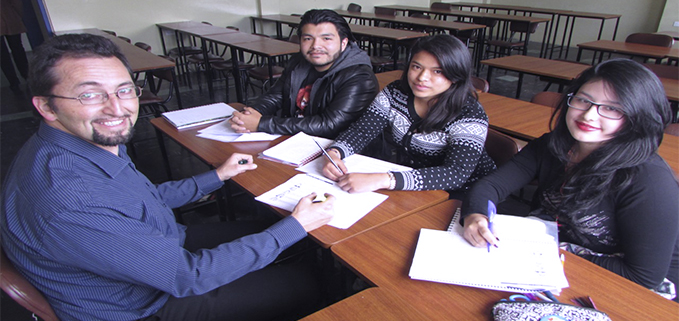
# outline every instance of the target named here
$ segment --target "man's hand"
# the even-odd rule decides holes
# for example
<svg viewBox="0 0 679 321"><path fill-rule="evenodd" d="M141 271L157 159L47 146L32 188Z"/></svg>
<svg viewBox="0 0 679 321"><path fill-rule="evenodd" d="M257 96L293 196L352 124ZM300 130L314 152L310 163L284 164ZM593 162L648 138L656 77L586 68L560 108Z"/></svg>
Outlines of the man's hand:
<svg viewBox="0 0 679 321"><path fill-rule="evenodd" d="M306 232L312 231L328 223L334 215L334 202L336 198L328 193L324 195L326 199L322 202L312 203L317 194L314 193L302 198L295 207L291 215L302 225Z"/></svg>
<svg viewBox="0 0 679 321"><path fill-rule="evenodd" d="M234 111L233 115L229 121L230 125L235 131L239 133L243 133L256 132L258 127L259 122L262 116L258 111L250 107L245 107L242 112Z"/></svg>
<svg viewBox="0 0 679 321"><path fill-rule="evenodd" d="M221 165L216 170L220 180L225 181L237 175L246 171L256 169L257 165L255 164L251 155L246 154L234 153Z"/></svg>

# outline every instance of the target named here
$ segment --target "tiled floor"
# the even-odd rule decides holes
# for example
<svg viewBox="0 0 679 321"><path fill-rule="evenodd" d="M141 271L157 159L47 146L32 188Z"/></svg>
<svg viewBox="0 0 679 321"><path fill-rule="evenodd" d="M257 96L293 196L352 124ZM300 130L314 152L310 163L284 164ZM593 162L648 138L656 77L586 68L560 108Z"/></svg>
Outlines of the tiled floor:
<svg viewBox="0 0 679 321"><path fill-rule="evenodd" d="M24 143L35 131L39 123L38 119L34 117L31 104L27 94L18 95L10 91L8 87L0 87L0 181L4 181L4 176L15 154ZM154 132L147 120L140 120L136 126L135 140L140 141L134 145L137 153L135 161L138 168L154 182L161 182L167 179L162 163L159 149ZM177 178L185 177L205 171L208 167L188 152L171 141L166 141L173 175ZM516 73L496 71L491 82L490 92L510 97L514 97L517 81ZM30 314L2 293L0 316L6 321L21 320L29 320ZM184 107L190 107L210 103L205 86L201 92L194 84L193 89L181 85L181 97ZM524 79L521 98L528 101L535 93L543 90L546 84L536 77L526 75ZM186 223L210 221L216 219L214 208L210 207L205 207L199 210L183 215ZM216 101L224 100L224 82L215 83ZM507 203L506 212L522 211L525 207L519 203ZM252 213L237 210L239 217L245 217L252 218ZM245 196L240 200L246 203L250 202L249 197ZM481 72L480 77L485 78L486 74L486 67ZM176 103L171 103L169 108L176 109ZM236 97L232 87L230 97ZM537 56L537 51L528 54ZM556 90L556 86L552 86L551 90Z"/></svg>

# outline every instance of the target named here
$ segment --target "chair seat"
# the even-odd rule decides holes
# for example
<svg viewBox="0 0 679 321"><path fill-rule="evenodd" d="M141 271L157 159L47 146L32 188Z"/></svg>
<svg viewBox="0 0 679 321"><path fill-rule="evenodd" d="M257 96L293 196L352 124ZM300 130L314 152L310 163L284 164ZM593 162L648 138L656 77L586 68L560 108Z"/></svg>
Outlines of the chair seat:
<svg viewBox="0 0 679 321"><path fill-rule="evenodd" d="M190 46L189 47L185 47L184 50L185 55L201 54L202 53L202 49L200 47ZM169 50L168 53L169 56L179 56L179 48L176 48L176 47Z"/></svg>
<svg viewBox="0 0 679 321"><path fill-rule="evenodd" d="M513 41L495 40L491 40L487 42L487 45L490 45L502 47L509 47L513 48L522 47L526 44L522 41Z"/></svg>
<svg viewBox="0 0 679 321"><path fill-rule="evenodd" d="M195 54L188 57L187 58L188 61L192 63L203 63L204 61L204 57L202 53L200 54ZM208 59L212 64L212 62L216 62L225 61L223 60L225 59L220 56L208 53Z"/></svg>
<svg viewBox="0 0 679 321"><path fill-rule="evenodd" d="M255 67L248 70L250 77L260 80L265 80L269 79L269 72L268 67ZM279 66L273 66L272 69L272 73L273 73L271 78L280 78L284 70L284 68Z"/></svg>
<svg viewBox="0 0 679 321"><path fill-rule="evenodd" d="M158 103L160 103L164 102L164 98L162 98L154 94L147 90L145 90L139 98L139 104L142 105Z"/></svg>
<svg viewBox="0 0 679 321"><path fill-rule="evenodd" d="M225 61L211 62L211 67L214 69L222 71L227 70L231 70L233 66L233 65L230 59ZM252 64L248 64L243 62L239 62L239 69L242 70L248 70L253 68L257 66Z"/></svg>

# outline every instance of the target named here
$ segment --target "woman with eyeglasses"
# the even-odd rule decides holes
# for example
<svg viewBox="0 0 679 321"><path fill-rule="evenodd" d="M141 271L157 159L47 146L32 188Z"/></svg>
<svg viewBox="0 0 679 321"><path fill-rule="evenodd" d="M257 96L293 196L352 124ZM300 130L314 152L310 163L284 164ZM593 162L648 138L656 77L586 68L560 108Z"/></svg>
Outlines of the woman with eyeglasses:
<svg viewBox="0 0 679 321"><path fill-rule="evenodd" d="M676 300L672 284L677 285L679 277L679 186L675 174L657 153L664 129L670 120L670 109L662 84L654 74L640 64L627 59L613 59L588 69L575 79L561 100L552 117L552 131L532 141L508 163L475 184L466 197L462 207L465 240L478 247L501 243L488 228L487 211L489 199L496 203L533 180L539 181L532 200L530 215L558 223L561 247L643 286Z"/></svg>

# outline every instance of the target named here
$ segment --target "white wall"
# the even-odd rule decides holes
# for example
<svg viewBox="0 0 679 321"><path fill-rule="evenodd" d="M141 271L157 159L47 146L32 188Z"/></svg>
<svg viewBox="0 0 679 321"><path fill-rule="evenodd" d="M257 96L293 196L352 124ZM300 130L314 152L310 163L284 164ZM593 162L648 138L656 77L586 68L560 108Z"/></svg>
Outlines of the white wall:
<svg viewBox="0 0 679 321"><path fill-rule="evenodd" d="M656 32L661 17L665 6L665 0L491 0L490 3L497 4L506 4L577 11L613 14L622 14L616 39L623 42L628 34L639 32ZM583 42L596 40L600 24L600 20L578 18L574 29L572 45ZM602 39L611 39L614 31L615 20L606 20ZM675 10L673 16L679 16L679 12ZM679 0L668 0L676 2Z"/></svg>

